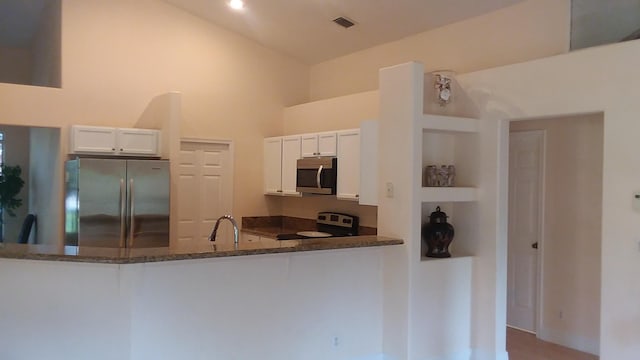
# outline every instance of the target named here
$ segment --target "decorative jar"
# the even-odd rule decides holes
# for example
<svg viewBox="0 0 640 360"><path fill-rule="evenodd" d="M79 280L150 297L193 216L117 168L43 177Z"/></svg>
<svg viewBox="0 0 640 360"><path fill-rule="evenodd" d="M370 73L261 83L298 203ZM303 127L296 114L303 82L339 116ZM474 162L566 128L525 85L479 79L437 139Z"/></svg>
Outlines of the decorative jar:
<svg viewBox="0 0 640 360"><path fill-rule="evenodd" d="M439 206L430 215L429 222L424 224L422 228L422 238L427 247L426 256L436 258L448 258L452 256L449 251L449 247L454 237L454 227L449 223L447 223L447 217L446 213L442 212Z"/></svg>

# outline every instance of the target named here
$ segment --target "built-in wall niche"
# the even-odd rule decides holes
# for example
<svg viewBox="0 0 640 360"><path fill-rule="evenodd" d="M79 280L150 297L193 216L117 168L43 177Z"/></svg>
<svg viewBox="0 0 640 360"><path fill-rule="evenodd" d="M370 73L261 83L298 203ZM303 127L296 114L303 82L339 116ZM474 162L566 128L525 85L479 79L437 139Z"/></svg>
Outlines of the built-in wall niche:
<svg viewBox="0 0 640 360"><path fill-rule="evenodd" d="M439 207L447 216L447 222L454 227L454 235L449 251L452 257L463 257L475 254L478 240L477 235L479 230L477 196L478 175L480 171L478 157L479 142L478 129L478 120L473 118L430 114L424 114L418 122L418 127L422 130L421 177L421 230L425 223L430 223L430 215ZM436 172L443 166L447 167L451 165L455 168L455 180L451 187L440 184L434 185L428 181L427 166L436 166ZM432 260L437 258L427 256L427 243L422 238L420 249L420 260Z"/></svg>
<svg viewBox="0 0 640 360"><path fill-rule="evenodd" d="M0 124L0 133L2 133L2 163L12 166L20 165L22 172L21 177L25 183L17 198L22 199L22 205L14 211L17 216L13 217L3 214L2 241L6 243L14 243L19 241L19 235L23 222L28 214L33 214L37 216L36 223L33 227L28 242L42 244L49 243L54 244L58 242L62 233L62 209L63 159L60 149L60 128L32 127L26 126L4 125Z"/></svg>
<svg viewBox="0 0 640 360"><path fill-rule="evenodd" d="M424 115L421 123L422 135L422 147L421 176L423 199L427 201L474 201L476 197L476 187L475 175L478 174L477 147L478 138L477 133L477 120L470 118L454 117L435 115ZM434 186L427 181L427 166L436 166L438 170L443 166L453 165L455 169L455 178L453 186Z"/></svg>
<svg viewBox="0 0 640 360"><path fill-rule="evenodd" d="M470 256L476 254L477 242L480 240L476 237L479 231L479 224L474 220L478 218L477 202L423 202L421 212L421 237L420 256L421 260L438 260L438 258L431 257L427 257L427 246L422 235L422 227L430 221L430 215L435 211L438 206L447 216L447 222L453 226L454 230L454 237L449 247L449 251L452 258L456 258Z"/></svg>
<svg viewBox="0 0 640 360"><path fill-rule="evenodd" d="M48 87L61 87L61 0L1 0L0 5L0 82L18 84Z"/></svg>

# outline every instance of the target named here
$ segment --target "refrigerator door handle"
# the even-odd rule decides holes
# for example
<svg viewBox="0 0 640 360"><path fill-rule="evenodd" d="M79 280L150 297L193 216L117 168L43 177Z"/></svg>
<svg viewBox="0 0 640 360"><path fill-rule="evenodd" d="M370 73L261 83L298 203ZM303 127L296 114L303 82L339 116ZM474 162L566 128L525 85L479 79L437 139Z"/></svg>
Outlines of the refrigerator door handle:
<svg viewBox="0 0 640 360"><path fill-rule="evenodd" d="M126 244L125 245L126 237L126 201L125 182L122 177L120 180L120 196L119 200L120 214L120 248L124 248Z"/></svg>
<svg viewBox="0 0 640 360"><path fill-rule="evenodd" d="M134 179L130 179L129 182L129 220L129 242L128 247L133 248L134 244L134 231L135 223L134 190Z"/></svg>

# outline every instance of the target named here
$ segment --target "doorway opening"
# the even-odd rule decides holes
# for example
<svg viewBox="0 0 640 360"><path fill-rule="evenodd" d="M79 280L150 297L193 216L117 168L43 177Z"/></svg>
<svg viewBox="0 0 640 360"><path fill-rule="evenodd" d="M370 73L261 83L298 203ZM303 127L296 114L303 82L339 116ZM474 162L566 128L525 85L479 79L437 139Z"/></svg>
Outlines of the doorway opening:
<svg viewBox="0 0 640 360"><path fill-rule="evenodd" d="M601 229L603 168L603 114L593 114L514 121L510 122L509 151L509 205L507 303L507 326L534 333L539 339L595 355L599 354L600 312Z"/></svg>
<svg viewBox="0 0 640 360"><path fill-rule="evenodd" d="M0 133L2 133L2 145L1 149L2 163L7 166L20 168L20 177L24 183L16 198L20 200L20 205L13 209L14 217L8 213L2 214L2 232L1 241L7 243L52 244L58 244L63 234L62 192L64 179L60 141L61 133L60 128L53 128L0 124ZM31 221L31 227L25 227L28 218L37 217L37 221Z"/></svg>

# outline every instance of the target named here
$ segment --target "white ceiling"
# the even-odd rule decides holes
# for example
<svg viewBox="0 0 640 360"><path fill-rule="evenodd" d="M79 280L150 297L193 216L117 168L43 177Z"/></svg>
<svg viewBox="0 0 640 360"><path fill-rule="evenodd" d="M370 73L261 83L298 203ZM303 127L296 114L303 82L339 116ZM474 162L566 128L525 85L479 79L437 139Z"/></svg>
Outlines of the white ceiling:
<svg viewBox="0 0 640 360"><path fill-rule="evenodd" d="M246 8L240 12L230 9L226 4L227 0L164 0L227 29L253 39L266 46L299 59L307 64L313 64L377 45L396 40L431 29L486 13L517 3L523 0L264 0L245 0ZM331 21L341 15L356 22L355 26L345 30Z"/></svg>

